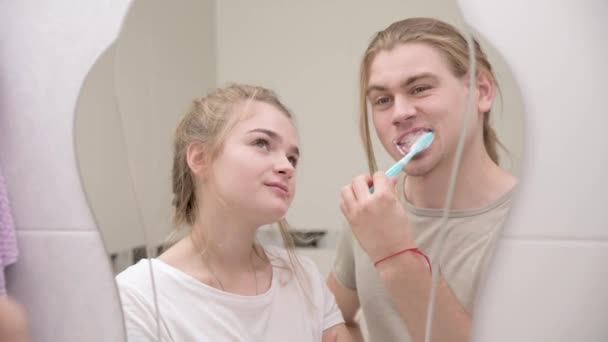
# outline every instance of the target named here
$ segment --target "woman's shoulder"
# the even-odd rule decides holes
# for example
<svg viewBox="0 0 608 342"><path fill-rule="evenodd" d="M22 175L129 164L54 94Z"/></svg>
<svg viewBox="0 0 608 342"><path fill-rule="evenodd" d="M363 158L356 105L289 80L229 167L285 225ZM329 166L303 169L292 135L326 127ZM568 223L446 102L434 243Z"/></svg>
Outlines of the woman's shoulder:
<svg viewBox="0 0 608 342"><path fill-rule="evenodd" d="M303 255L296 250L290 251L282 247L276 246L264 246L264 250L270 261L273 266L278 266L274 269L291 279L291 276L296 275L296 278L307 283L314 288L321 286L325 283L325 281L316 263L312 259L307 256Z"/></svg>
<svg viewBox="0 0 608 342"><path fill-rule="evenodd" d="M317 270L317 266L312 259L308 257L303 255L296 250L288 250L284 247L273 245L263 246L265 252L268 257L271 261L275 260L291 264L292 261L295 261L299 263L309 271L312 270ZM297 260L292 260L293 258L297 258Z"/></svg>
<svg viewBox="0 0 608 342"><path fill-rule="evenodd" d="M151 269L154 264L154 259L142 259L136 263L130 266L118 274L115 278L118 287L121 292L127 290L132 290L136 289L143 294L152 291L152 273Z"/></svg>

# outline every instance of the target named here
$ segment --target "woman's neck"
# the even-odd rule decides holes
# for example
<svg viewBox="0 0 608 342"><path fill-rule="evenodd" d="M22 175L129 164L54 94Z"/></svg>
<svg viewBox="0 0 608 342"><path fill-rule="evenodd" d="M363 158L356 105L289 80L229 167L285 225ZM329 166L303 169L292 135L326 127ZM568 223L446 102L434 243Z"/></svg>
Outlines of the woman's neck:
<svg viewBox="0 0 608 342"><path fill-rule="evenodd" d="M244 295L254 295L263 293L270 287L272 276L272 269L263 251L255 248L255 234L257 230L256 226L239 221L238 215L220 215L220 210L213 212L199 212L199 218L191 228L190 234L181 240L160 256L162 261L180 270L206 284L224 291Z"/></svg>
<svg viewBox="0 0 608 342"><path fill-rule="evenodd" d="M254 249L255 236L258 226L244 221L239 215L234 215L222 214L222 210L204 210L202 207L199 213L199 218L192 227L191 238L193 246L202 257L210 264L217 268L234 271L241 271L245 269L249 270Z"/></svg>

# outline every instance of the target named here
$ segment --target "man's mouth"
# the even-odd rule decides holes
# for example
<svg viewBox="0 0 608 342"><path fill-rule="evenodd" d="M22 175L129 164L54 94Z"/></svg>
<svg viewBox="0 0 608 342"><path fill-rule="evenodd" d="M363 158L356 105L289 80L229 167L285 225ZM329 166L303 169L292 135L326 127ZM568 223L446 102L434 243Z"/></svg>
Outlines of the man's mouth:
<svg viewBox="0 0 608 342"><path fill-rule="evenodd" d="M411 130L392 141L396 147L402 155L406 155L409 151L413 145L424 133L429 132L433 132L433 130L429 128L418 128Z"/></svg>

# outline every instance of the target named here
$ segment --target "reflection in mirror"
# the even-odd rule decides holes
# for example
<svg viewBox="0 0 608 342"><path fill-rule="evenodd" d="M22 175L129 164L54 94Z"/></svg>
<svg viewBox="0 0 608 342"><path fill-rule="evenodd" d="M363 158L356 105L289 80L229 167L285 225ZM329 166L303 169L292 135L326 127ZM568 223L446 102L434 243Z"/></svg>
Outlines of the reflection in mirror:
<svg viewBox="0 0 608 342"><path fill-rule="evenodd" d="M195 304L176 313L181 294L192 288L245 302L270 296L273 281L280 278L282 258L272 254L273 246L285 244L277 226L265 223L257 232L257 241L268 248L248 254L249 262L234 263L241 249L221 239L235 235L241 243L248 241L245 227L236 235L226 221L210 230L182 229L164 254L156 258L175 227L172 218L173 137L183 114L204 118L190 103L208 104L209 90L234 82L264 86L275 91L286 108L278 111L293 113L297 134L293 136L282 115L269 116L277 121L256 121L278 109L259 99L247 91L233 103L220 95L219 107L232 104L239 109L220 112L229 117L245 117L232 123L224 144L248 141L242 130L258 128L280 131L282 144L298 145L301 155L293 180L298 191L286 216L294 236L301 237L295 249L306 274L322 283L327 276L338 306L316 314L315 339L336 322L337 307L352 333L376 341L424 340L430 278L425 258L412 252L384 259L413 246L428 256L441 279L434 313L433 340L467 334L478 281L489 258L493 239L507 213L513 178L496 166L485 148L489 130L484 122L487 117L509 153L497 149L502 168L517 175L522 133L521 104L507 67L483 40L481 44L498 82L480 64L474 110L483 111L470 117L449 218L442 222L454 154L467 101L467 43L446 22L463 31L457 5L452 1L383 1L383 6L366 2L284 6L268 1L266 6L242 1L188 1L173 3L157 1L134 1L118 41L101 57L83 87L77 115L77 148L84 185L117 274L135 264L134 268L120 276L123 300L142 301L146 312L126 313L148 319L147 325L133 328L145 336L192 334L189 339L202 333L196 326L188 326L189 317L200 317ZM206 148L186 139L180 146L181 171L193 178L189 188L201 198L218 198L207 191L217 191L231 208L239 208L238 218L254 208L239 202L237 194L257 197L244 172L255 165L254 158L229 159L231 149L226 149L206 170ZM411 145L421 130L433 130L434 144L405 168L408 178L400 177L393 212L376 206L383 189L381 176L368 203L377 215L359 215L368 180L354 176L369 174L366 154L360 147L359 90L363 95L370 141L378 169L387 170ZM136 263L147 256L153 259L162 329L155 324L155 296L125 298L126 287L142 280L134 274L147 272ZM366 60L361 59L375 33L400 19L431 16L441 21L406 20L388 31L403 31L401 38L389 34L373 43ZM255 141L252 146L273 151L273 142ZM218 189L192 185L207 184L207 177L214 178ZM176 220L188 226L209 216L200 214L199 220ZM221 246L236 251L229 257L218 252ZM445 246L440 249L439 232L445 232ZM360 63L365 71L363 84L359 84ZM210 200L196 210L209 210ZM283 322L288 315L270 323ZM458 49L447 48L454 41Z"/></svg>

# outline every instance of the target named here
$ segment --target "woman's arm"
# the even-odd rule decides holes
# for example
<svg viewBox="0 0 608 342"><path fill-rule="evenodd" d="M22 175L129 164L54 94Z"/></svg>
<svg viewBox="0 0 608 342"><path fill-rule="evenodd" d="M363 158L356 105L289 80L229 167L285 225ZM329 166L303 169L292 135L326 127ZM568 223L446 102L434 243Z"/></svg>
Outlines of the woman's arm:
<svg viewBox="0 0 608 342"><path fill-rule="evenodd" d="M342 324L335 325L325 330L323 334L322 342L352 342L353 340L351 336L344 323L340 323Z"/></svg>
<svg viewBox="0 0 608 342"><path fill-rule="evenodd" d="M327 285L334 295L339 308L345 321L345 325L353 341L358 342L362 342L364 341L362 333L359 325L355 318L360 306L359 300L356 291L350 289L341 284L336 278L332 271L329 276L327 281Z"/></svg>

